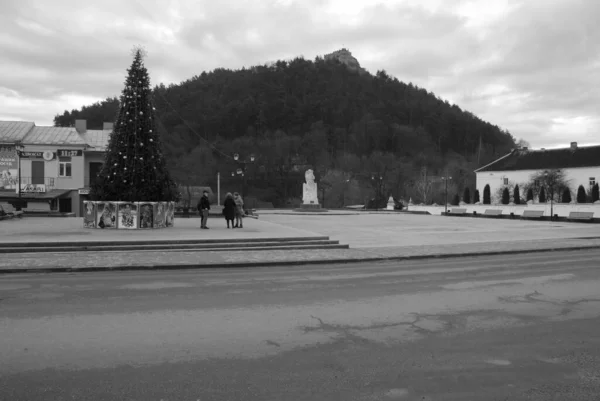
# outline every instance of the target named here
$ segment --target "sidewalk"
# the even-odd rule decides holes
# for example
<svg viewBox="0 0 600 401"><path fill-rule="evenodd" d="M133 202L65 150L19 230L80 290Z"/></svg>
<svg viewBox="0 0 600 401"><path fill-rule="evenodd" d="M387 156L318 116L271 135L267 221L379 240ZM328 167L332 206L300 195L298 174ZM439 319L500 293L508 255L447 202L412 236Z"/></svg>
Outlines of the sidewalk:
<svg viewBox="0 0 600 401"><path fill-rule="evenodd" d="M19 255L5 254L0 261L0 273L56 272L172 269L258 267L296 265L367 262L470 256L475 256L568 250L600 249L600 238L594 239L542 240L526 242L477 243L458 246L453 244L399 247L381 247L306 251L302 250L241 251L219 252L156 251L148 252L99 252L24 254Z"/></svg>
<svg viewBox="0 0 600 401"><path fill-rule="evenodd" d="M78 227L80 219L48 219L55 223L48 227L44 219L23 219L27 224L13 226L12 234L2 230L0 241L22 242L59 241L107 241L121 238L131 240L201 238L243 238L325 236L350 245L350 249L312 250L252 250L219 252L209 251L150 251L42 253L3 254L0 260L0 273L174 269L195 268L249 267L381 261L439 257L449 257L600 248L600 231L597 226L563 223L467 219L446 217L399 214L394 215L318 216L285 216L279 215L261 216L261 220L249 220L243 230L229 230L222 228L224 222L216 219L210 225L214 230L198 230L192 220L177 219L175 229L130 232L128 231L88 230Z"/></svg>

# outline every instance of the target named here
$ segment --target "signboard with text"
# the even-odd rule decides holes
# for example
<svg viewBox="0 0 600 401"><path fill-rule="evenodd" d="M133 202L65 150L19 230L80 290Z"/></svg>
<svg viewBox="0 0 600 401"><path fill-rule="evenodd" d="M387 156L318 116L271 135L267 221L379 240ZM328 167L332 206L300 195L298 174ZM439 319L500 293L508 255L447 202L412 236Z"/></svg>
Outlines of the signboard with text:
<svg viewBox="0 0 600 401"><path fill-rule="evenodd" d="M0 145L0 171L11 169L17 169L18 167L17 155L15 147L6 145Z"/></svg>
<svg viewBox="0 0 600 401"><path fill-rule="evenodd" d="M5 189L16 189L18 180L18 161L16 149L14 145L0 145L0 188Z"/></svg>
<svg viewBox="0 0 600 401"><path fill-rule="evenodd" d="M79 149L80 150L66 149L58 149L57 152L59 157L76 157L83 156L83 150Z"/></svg>
<svg viewBox="0 0 600 401"><path fill-rule="evenodd" d="M42 159L47 161L54 160L56 156L56 153L51 151L23 151L19 153L21 158L26 159Z"/></svg>
<svg viewBox="0 0 600 401"><path fill-rule="evenodd" d="M21 193L45 193L46 191L46 186L43 184L21 184Z"/></svg>

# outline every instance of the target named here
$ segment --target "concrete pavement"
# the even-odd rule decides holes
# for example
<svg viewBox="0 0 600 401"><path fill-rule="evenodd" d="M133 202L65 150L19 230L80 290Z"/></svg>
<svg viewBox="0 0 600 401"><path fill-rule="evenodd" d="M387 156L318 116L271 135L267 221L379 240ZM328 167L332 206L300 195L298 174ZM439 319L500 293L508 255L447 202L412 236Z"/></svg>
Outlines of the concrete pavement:
<svg viewBox="0 0 600 401"><path fill-rule="evenodd" d="M348 216L321 216L264 214L257 220L247 220L243 230L227 230L222 219L210 219L212 230L198 230L197 219L177 219L175 229L146 231L98 230L82 229L80 219L30 218L12 222L0 234L0 242L11 243L61 241L68 243L87 241L109 242L122 240L145 241L164 239L174 240L231 239L257 239L269 237L289 238L326 236L349 245L350 249L275 250L211 251L78 252L70 253L3 254L0 260L0 273L31 271L50 272L143 269L231 267L249 266L294 265L312 263L329 263L454 256L480 254L505 254L517 252L545 252L557 249L583 249L600 247L600 226L562 222L558 223L511 220L470 219L427 215L356 213Z"/></svg>
<svg viewBox="0 0 600 401"><path fill-rule="evenodd" d="M596 400L600 390L600 337L596 334L600 323L600 250L591 251L345 265L292 269L241 269L134 273L136 272L4 276L0 284L0 400L170 400L406 400L447 401L492 400Z"/></svg>

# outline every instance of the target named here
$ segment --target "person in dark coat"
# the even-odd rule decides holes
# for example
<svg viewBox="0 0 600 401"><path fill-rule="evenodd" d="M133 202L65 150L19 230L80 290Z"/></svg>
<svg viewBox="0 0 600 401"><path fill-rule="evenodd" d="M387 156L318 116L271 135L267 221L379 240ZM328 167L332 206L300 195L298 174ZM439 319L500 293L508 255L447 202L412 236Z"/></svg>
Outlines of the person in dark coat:
<svg viewBox="0 0 600 401"><path fill-rule="evenodd" d="M236 209L236 204L231 193L227 193L224 202L223 214L226 220L227 224L227 228L230 228L230 221L231 223L231 228L234 228L234 224Z"/></svg>
<svg viewBox="0 0 600 401"><path fill-rule="evenodd" d="M202 196L197 206L197 208L200 214L201 218L201 229L208 229L207 224L210 208L210 202L208 196L208 191L204 191Z"/></svg>

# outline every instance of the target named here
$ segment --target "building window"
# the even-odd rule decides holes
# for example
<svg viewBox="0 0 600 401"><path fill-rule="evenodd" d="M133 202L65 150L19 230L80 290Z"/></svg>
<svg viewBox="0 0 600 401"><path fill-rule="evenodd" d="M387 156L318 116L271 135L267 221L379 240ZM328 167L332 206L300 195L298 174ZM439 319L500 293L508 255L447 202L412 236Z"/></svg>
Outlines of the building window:
<svg viewBox="0 0 600 401"><path fill-rule="evenodd" d="M59 177L72 177L72 166L71 161L59 161Z"/></svg>
<svg viewBox="0 0 600 401"><path fill-rule="evenodd" d="M504 179L503 177L503 184L505 185L509 185L509 179L505 177Z"/></svg>
<svg viewBox="0 0 600 401"><path fill-rule="evenodd" d="M589 186L592 187L596 184L596 182L595 177L589 177Z"/></svg>

